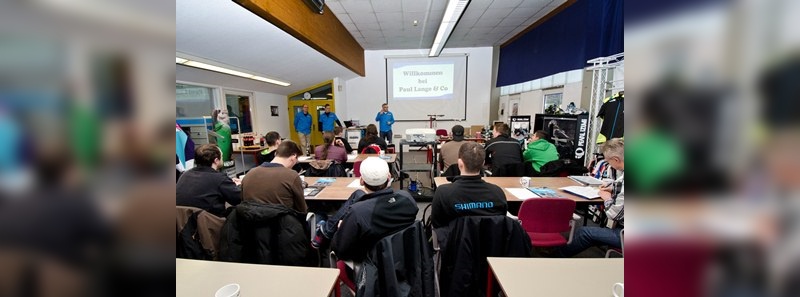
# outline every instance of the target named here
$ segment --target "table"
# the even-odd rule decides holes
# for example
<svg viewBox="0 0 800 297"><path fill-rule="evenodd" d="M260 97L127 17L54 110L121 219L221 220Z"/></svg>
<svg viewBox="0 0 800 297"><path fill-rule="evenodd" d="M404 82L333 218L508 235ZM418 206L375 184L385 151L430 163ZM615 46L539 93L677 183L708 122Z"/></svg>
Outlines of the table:
<svg viewBox="0 0 800 297"><path fill-rule="evenodd" d="M256 164L260 164L259 161L258 154L263 150L267 148L267 147L256 146L248 147L243 147L241 146L236 149L233 150L233 154L252 154L254 158Z"/></svg>
<svg viewBox="0 0 800 297"><path fill-rule="evenodd" d="M379 154L358 154L356 158L348 158L347 163L351 164L356 162L357 161L364 161L366 158L371 157L378 157L381 155ZM387 163L393 163L397 161L397 154L385 154L386 157L390 158L386 159ZM298 159L298 162L302 164L307 164L311 162L314 158L313 156L309 156L311 157L300 159Z"/></svg>
<svg viewBox="0 0 800 297"><path fill-rule="evenodd" d="M227 284L238 283L241 287L241 296L329 296L339 275L339 270L331 268L318 268L235 263L182 259L176 259L176 296L213 296L218 289Z"/></svg>
<svg viewBox="0 0 800 297"><path fill-rule="evenodd" d="M602 198L588 199L584 198L559 189L560 187L582 185L566 177L531 177L530 187L546 187L554 190L564 197L569 198L575 201L579 204L599 204L603 202ZM506 196L507 201L512 202L523 202L504 188L520 188L519 177L482 177L486 182L494 184L502 188ZM436 187L437 186L450 183L446 179L446 177L437 177L434 179Z"/></svg>
<svg viewBox="0 0 800 297"><path fill-rule="evenodd" d="M489 268L493 273L489 277L494 276L503 292L509 297L522 296L546 296L550 297L569 296L613 296L611 292L612 286L618 282L624 282L624 259L619 258L611 259L602 258L598 259L546 258L509 258L487 257Z"/></svg>
<svg viewBox="0 0 800 297"><path fill-rule="evenodd" d="M335 181L331 185L327 186L314 197L306 197L306 201L346 201L353 192L360 188L354 188L346 187L355 180L359 180L361 178L353 177L335 177ZM304 177L309 186L314 184L318 179L331 178L334 177Z"/></svg>

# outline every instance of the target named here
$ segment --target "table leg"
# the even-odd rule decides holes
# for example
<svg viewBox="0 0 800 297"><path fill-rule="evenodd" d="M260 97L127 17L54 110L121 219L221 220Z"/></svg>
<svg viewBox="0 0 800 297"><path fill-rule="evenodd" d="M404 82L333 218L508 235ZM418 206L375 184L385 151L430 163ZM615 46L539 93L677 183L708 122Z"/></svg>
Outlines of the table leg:
<svg viewBox="0 0 800 297"><path fill-rule="evenodd" d="M487 297L491 297L492 295L492 282L493 284L492 277L492 270L490 266L487 269L487 280L486 295Z"/></svg>

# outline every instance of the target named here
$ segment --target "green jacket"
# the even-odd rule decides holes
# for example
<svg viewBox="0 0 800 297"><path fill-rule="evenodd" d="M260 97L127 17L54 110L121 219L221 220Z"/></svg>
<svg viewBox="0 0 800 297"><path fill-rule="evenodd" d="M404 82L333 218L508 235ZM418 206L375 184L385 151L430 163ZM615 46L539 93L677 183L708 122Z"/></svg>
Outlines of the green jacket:
<svg viewBox="0 0 800 297"><path fill-rule="evenodd" d="M523 154L524 161L531 161L534 171L540 171L541 166L551 161L557 160L559 159L559 155L555 146L551 143L544 139L540 139L535 141L528 143L527 147Z"/></svg>

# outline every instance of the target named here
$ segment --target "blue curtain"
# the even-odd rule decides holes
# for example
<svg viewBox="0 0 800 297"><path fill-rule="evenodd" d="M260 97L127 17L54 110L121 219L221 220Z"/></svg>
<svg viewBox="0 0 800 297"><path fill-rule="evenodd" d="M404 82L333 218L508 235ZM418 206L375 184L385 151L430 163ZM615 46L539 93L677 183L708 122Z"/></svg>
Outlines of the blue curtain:
<svg viewBox="0 0 800 297"><path fill-rule="evenodd" d="M598 57L613 55L624 51L623 38L624 33L623 0L579 0L547 21L501 49L499 59L497 86L504 86L532 80L566 71L584 68L587 60Z"/></svg>

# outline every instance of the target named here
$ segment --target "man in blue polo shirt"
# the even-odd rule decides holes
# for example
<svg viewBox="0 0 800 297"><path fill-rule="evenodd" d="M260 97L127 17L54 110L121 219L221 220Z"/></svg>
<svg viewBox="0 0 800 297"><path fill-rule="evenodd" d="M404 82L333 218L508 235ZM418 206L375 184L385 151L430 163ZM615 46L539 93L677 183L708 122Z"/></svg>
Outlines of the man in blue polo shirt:
<svg viewBox="0 0 800 297"><path fill-rule="evenodd" d="M302 106L303 111L296 114L294 120L295 131L297 132L299 139L300 145L303 155L308 155L309 149L311 128L312 122L312 115L308 111L309 107L306 103Z"/></svg>
<svg viewBox="0 0 800 297"><path fill-rule="evenodd" d="M392 126L395 121L392 113L388 109L388 103L382 104L382 109L376 116L375 120L379 123L380 131L380 137L386 140L387 143L391 143L392 135Z"/></svg>
<svg viewBox="0 0 800 297"><path fill-rule="evenodd" d="M329 132L333 133L334 127L334 123L338 124L340 127L344 127L337 117L335 113L331 112L330 104L325 104L325 112L319 116L319 121L321 124L322 132Z"/></svg>

